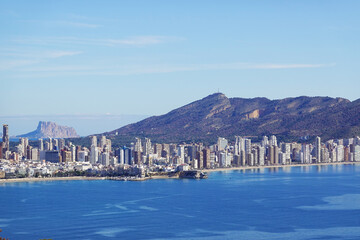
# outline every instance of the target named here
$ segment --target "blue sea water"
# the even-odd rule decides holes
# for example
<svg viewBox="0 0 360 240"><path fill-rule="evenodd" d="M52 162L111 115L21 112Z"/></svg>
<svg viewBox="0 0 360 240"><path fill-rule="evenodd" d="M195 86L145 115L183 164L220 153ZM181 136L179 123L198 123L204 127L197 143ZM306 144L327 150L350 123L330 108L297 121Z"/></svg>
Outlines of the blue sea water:
<svg viewBox="0 0 360 240"><path fill-rule="evenodd" d="M139 182L104 181L59 181L1 184L0 189L0 236L11 240L66 239L202 239L243 239L250 240L287 239L302 240L341 239L356 240L360 239L360 165L335 165L329 166L290 167L216 172L209 173L209 179L199 180L162 179Z"/></svg>

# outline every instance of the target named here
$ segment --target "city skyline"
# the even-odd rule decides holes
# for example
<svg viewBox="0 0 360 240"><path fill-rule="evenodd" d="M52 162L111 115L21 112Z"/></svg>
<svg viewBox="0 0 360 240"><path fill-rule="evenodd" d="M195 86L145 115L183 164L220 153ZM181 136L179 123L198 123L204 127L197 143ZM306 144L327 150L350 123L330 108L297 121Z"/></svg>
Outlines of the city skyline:
<svg viewBox="0 0 360 240"><path fill-rule="evenodd" d="M253 142L251 138L240 136L235 136L235 142L218 136L217 143L209 145L202 142L182 143L178 144L172 143L153 143L150 138L143 138L135 137L129 145L112 146L112 140L104 136L92 136L86 140L90 143L78 145L62 138L39 138L37 142L31 141L26 137L20 137L18 146L9 148L9 127L4 123L2 141L0 148L0 159L5 159L4 164L0 164L5 171L0 172L2 178L9 178L25 176L31 177L36 176L63 176L67 174L71 176L115 176L119 176L121 180L128 179L129 175L143 180L152 179L153 174L161 174L165 171L170 178L174 172L183 172L188 170L226 168L259 168L273 166L295 166L317 164L352 163L360 162L360 137L341 139L331 139L323 143L320 137L316 137L315 142L311 143L284 142L278 140L275 135L265 136ZM207 176L193 175L196 171L192 173L178 176L188 178L202 178ZM68 169L65 170L60 166L64 166Z"/></svg>
<svg viewBox="0 0 360 240"><path fill-rule="evenodd" d="M0 115L0 239L95 239L209 239L213 240L232 239L360 239L359 213L360 207L360 80L360 26L360 0L318 0L257 0L184 0L180 1L158 0L4 0L0 2L0 84L1 88Z"/></svg>
<svg viewBox="0 0 360 240"><path fill-rule="evenodd" d="M91 1L85 6L80 2L65 1L61 3L54 1L41 2L37 1L5 1L0 3L0 25L3 30L0 34L1 49L0 54L2 87L8 90L3 92L3 97L8 101L0 103L3 115L107 114L159 115L219 90L230 97L264 97L275 99L304 95L342 97L354 100L358 98L357 90L359 86L357 64L359 60L358 49L359 33L357 24L359 1L338 1L296 2L278 1L272 2L228 1L224 4L219 4L215 1L206 1L174 3L164 1L108 2ZM36 103L28 107L27 102Z"/></svg>

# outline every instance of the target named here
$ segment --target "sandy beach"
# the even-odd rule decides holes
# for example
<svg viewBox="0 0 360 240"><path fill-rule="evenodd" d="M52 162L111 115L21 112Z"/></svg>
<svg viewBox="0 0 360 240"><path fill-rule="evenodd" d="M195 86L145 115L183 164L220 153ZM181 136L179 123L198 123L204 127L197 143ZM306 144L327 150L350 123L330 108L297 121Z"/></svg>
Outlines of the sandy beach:
<svg viewBox="0 0 360 240"><path fill-rule="evenodd" d="M58 177L40 178L24 178L6 179L0 179L0 183L11 183L24 182L28 182L47 181L64 181L83 180L103 180L107 178L103 177L87 177L79 176L76 176L72 177Z"/></svg>
<svg viewBox="0 0 360 240"><path fill-rule="evenodd" d="M360 164L360 162L337 162L333 163L327 163L305 164L296 164L282 165L260 166L255 166L235 167L227 168L205 169L200 170L203 172L231 171L234 170L246 170L259 169L272 168L295 167L299 167L320 166L339 165L356 164ZM50 181L62 181L85 180L111 180L106 177L93 177L75 176L73 177L60 177L38 178L26 178L4 179L0 179L0 183L10 183L27 182ZM180 178L176 175L174 176L160 175L154 175L154 176L142 178L138 178L128 179L130 181L142 181L154 179L165 179Z"/></svg>
<svg viewBox="0 0 360 240"><path fill-rule="evenodd" d="M224 168L208 169L204 169L201 171L206 172L227 171L236 170L243 170L256 169L273 168L292 167L300 167L319 166L338 165L356 164L360 164L360 162L335 162L333 163L324 163L304 164L297 164L279 165L259 166L254 166L236 167Z"/></svg>
<svg viewBox="0 0 360 240"><path fill-rule="evenodd" d="M50 181L63 181L84 180L113 180L115 179L110 179L106 177L91 177L76 176L72 177L59 177L39 178L24 178L4 179L0 179L0 184L3 183L10 183L29 182ZM166 175L160 175L156 176L157 175L149 177L141 178L130 178L126 180L131 181L142 181L154 179L165 179L178 178L178 176L172 176L170 177Z"/></svg>

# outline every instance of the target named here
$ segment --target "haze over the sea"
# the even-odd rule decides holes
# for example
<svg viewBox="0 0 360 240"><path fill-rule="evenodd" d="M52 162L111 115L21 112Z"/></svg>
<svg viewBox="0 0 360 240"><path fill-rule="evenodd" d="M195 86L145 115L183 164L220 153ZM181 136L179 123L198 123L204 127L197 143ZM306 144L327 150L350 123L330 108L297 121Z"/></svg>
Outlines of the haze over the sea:
<svg viewBox="0 0 360 240"><path fill-rule="evenodd" d="M0 116L0 123L7 123L10 127L10 135L14 136L27 133L36 129L37 125L40 120L51 121L55 122L60 125L74 127L79 136L87 136L91 134L101 133L113 130L125 125L139 121L147 117L148 116L142 115L114 115L110 114L100 115L101 114L95 115L70 115L62 115L20 115L4 116Z"/></svg>

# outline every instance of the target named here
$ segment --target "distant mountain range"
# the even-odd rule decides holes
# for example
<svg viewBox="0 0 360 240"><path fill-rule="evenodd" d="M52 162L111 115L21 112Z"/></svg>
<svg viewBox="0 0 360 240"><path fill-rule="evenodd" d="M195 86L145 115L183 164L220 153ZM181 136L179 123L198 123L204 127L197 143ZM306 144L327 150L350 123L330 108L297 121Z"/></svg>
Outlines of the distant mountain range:
<svg viewBox="0 0 360 240"><path fill-rule="evenodd" d="M18 137L37 138L49 138L47 137L56 138L75 138L79 137L74 128L70 127L57 125L56 123L52 122L50 122L40 121L36 130L26 134L16 136Z"/></svg>
<svg viewBox="0 0 360 240"><path fill-rule="evenodd" d="M291 139L295 140L307 136L320 136L325 139L334 138L352 137L360 134L360 99L352 102L343 98L317 97L309 97L305 96L275 100L270 100L266 98L227 98L223 93L216 93L171 111L165 115L151 117L104 134L116 141L125 142L134 141L133 137L148 137L157 142L186 142L195 141L214 142L218 136L232 138L236 135L257 137L273 134L287 140Z"/></svg>

